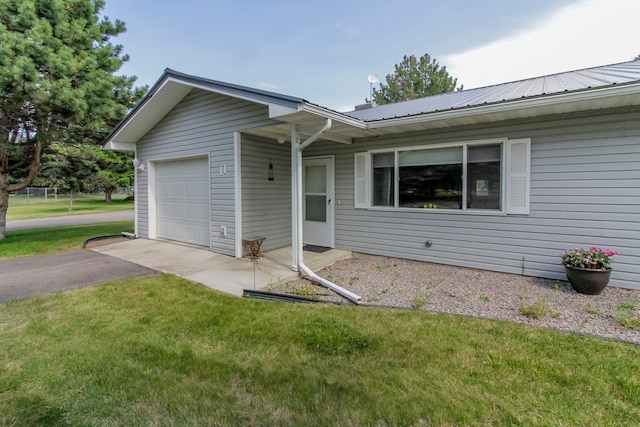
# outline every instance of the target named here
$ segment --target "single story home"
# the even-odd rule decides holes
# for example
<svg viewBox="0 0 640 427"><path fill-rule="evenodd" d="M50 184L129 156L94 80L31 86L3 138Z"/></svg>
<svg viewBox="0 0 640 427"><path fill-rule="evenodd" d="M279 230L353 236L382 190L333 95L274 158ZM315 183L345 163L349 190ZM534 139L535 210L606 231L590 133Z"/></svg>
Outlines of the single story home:
<svg viewBox="0 0 640 427"><path fill-rule="evenodd" d="M565 280L559 256L566 248L600 246L617 251L610 284L640 290L640 60L450 93L342 113L293 97L166 70L148 93L107 138L103 148L136 152L136 236L148 239L165 239L202 246L221 254L242 258L245 248L243 238L264 236L263 250L292 246L292 268L304 271L302 243L366 253L533 276Z"/></svg>

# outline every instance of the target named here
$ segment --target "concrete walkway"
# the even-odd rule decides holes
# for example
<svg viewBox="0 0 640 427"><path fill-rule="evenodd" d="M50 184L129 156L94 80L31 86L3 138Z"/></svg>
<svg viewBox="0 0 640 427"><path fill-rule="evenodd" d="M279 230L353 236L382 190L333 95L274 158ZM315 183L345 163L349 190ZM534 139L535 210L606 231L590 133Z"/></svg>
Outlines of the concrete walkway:
<svg viewBox="0 0 640 427"><path fill-rule="evenodd" d="M13 220L7 221L6 227L7 231L60 226L80 225L96 223L124 221L134 219L134 209L118 211L90 214L67 215L63 216L20 220Z"/></svg>
<svg viewBox="0 0 640 427"><path fill-rule="evenodd" d="M255 286L254 282L254 266L248 258L239 259L211 252L206 249L163 241L143 239L137 239L98 247L91 250L119 258L159 271L176 275L233 295L241 296L244 289L261 289L269 285L273 285L298 278L298 273L291 270L292 256L290 247L265 252L255 268ZM317 271L340 260L351 258L351 252L333 249L324 253L304 252L305 264L313 270Z"/></svg>

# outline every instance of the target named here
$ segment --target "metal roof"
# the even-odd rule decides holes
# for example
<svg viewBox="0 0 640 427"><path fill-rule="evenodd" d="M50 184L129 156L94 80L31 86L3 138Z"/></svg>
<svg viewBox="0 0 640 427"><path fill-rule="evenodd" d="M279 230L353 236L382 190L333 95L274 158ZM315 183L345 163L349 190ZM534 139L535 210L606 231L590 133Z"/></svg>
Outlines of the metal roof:
<svg viewBox="0 0 640 427"><path fill-rule="evenodd" d="M229 83L211 79L195 76L183 73L167 68L162 77L169 76L191 85L195 87L199 87L230 95L242 99L248 99L255 102L260 101L267 103L273 103L287 105L287 106L300 104L306 101L302 98L282 94Z"/></svg>
<svg viewBox="0 0 640 427"><path fill-rule="evenodd" d="M595 88L640 82L640 60L627 62L561 73L490 86L431 96L414 100L383 105L363 110L352 111L344 114L368 122L433 113L507 102L563 93L577 92Z"/></svg>
<svg viewBox="0 0 640 427"><path fill-rule="evenodd" d="M268 106L268 116L273 122L263 127L241 130L248 133L269 138L289 134L292 124L297 125L300 136L312 135L329 117L335 124L322 138L347 144L358 138L500 121L574 112L640 105L640 60L534 78L508 83L439 95L344 113L337 112L317 105L300 98L194 76L167 69L141 101L110 134L102 146L107 149L130 151L135 150L135 144L192 90L197 88Z"/></svg>

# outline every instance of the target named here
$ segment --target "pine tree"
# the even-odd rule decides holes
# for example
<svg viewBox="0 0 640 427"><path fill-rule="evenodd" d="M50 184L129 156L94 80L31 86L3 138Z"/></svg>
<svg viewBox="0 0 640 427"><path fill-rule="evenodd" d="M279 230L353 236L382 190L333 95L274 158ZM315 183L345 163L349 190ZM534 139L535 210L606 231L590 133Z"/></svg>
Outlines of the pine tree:
<svg viewBox="0 0 640 427"><path fill-rule="evenodd" d="M386 76L386 83L380 83L380 89L373 89L373 100L379 105L420 98L463 89L462 85L456 89L457 79L450 76L445 67L441 67L436 60L431 58L428 53L418 59L413 55L408 57L404 55L402 63L395 65L395 72Z"/></svg>
<svg viewBox="0 0 640 427"><path fill-rule="evenodd" d="M128 58L121 45L111 44L110 39L126 31L125 24L118 20L113 22L99 15L104 6L103 0L0 0L0 120L0 240L5 238L9 193L29 186L37 176L42 155L52 143L67 144L101 141L108 131L123 118L126 112L141 95L145 88L134 88L135 77L114 74Z"/></svg>

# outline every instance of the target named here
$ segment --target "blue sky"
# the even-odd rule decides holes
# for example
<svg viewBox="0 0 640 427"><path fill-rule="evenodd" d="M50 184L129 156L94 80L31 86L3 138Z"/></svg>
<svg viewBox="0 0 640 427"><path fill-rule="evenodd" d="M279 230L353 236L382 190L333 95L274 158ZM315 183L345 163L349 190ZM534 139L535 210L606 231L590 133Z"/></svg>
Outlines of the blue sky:
<svg viewBox="0 0 640 427"><path fill-rule="evenodd" d="M120 71L125 74L138 76L138 84L153 84L166 68L200 76L301 97L311 102L340 111L350 110L369 96L368 74L378 74L382 80L406 54L420 56L427 53L436 58L466 89L558 72L630 60L640 52L640 0L396 0L381 2L353 0L325 0L321 1L293 0L107 0L104 14L112 20L119 19L126 23L127 32L112 40L124 46L131 59Z"/></svg>

